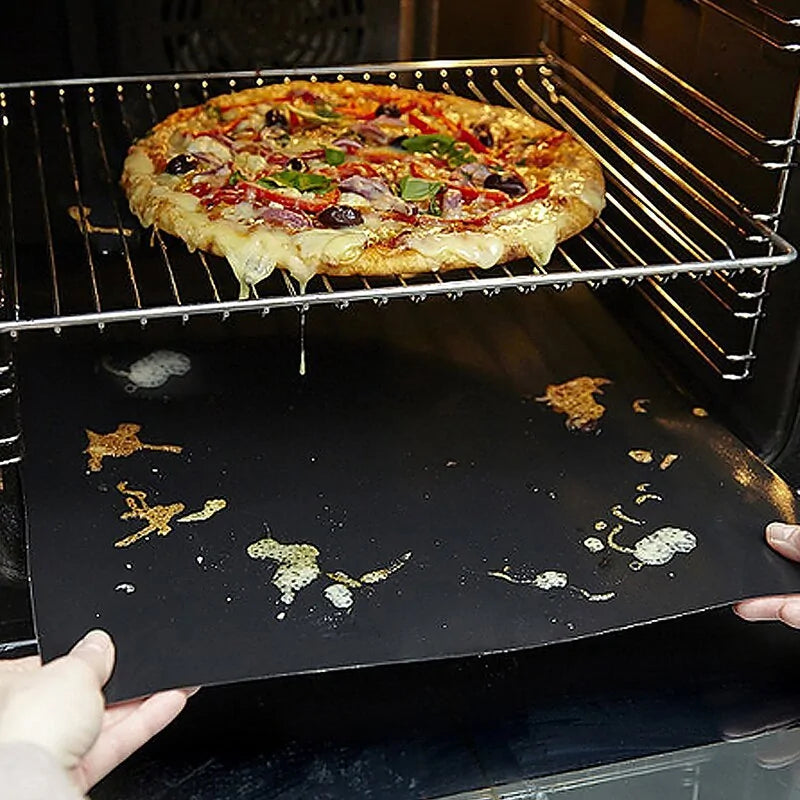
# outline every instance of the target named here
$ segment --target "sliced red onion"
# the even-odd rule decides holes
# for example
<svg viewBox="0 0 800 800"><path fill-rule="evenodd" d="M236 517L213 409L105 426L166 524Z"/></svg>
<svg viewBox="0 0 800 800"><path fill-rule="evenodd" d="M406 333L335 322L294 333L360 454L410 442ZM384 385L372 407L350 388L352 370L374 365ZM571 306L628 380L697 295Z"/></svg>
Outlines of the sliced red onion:
<svg viewBox="0 0 800 800"><path fill-rule="evenodd" d="M463 204L463 196L457 189L449 188L443 192L441 200L442 214L443 218L451 218L459 216L461 212Z"/></svg>
<svg viewBox="0 0 800 800"><path fill-rule="evenodd" d="M362 136L370 143L381 145L386 144L391 137L372 121L360 121L352 124L352 130Z"/></svg>
<svg viewBox="0 0 800 800"><path fill-rule="evenodd" d="M339 138L333 141L333 145L346 150L350 155L362 148L363 144L355 139L347 138Z"/></svg>
<svg viewBox="0 0 800 800"><path fill-rule="evenodd" d="M470 162L459 167L459 170L468 177L473 184L478 185L482 185L486 177L490 174L492 174L490 169L480 162Z"/></svg>
<svg viewBox="0 0 800 800"><path fill-rule="evenodd" d="M394 127L401 127L401 128L406 126L406 122L399 118L386 115L382 115L375 117L374 122Z"/></svg>
<svg viewBox="0 0 800 800"><path fill-rule="evenodd" d="M389 210L407 214L413 213L413 208L400 198L393 194L386 183L380 179L353 175L340 182L338 187L343 191L351 192L366 198L376 210Z"/></svg>
<svg viewBox="0 0 800 800"><path fill-rule="evenodd" d="M272 205L268 205L258 209L256 213L258 217L263 219L268 222L272 222L288 226L294 228L306 228L311 227L311 222L307 216L301 212L282 207Z"/></svg>
<svg viewBox="0 0 800 800"><path fill-rule="evenodd" d="M383 180L375 178L368 178L358 175L353 175L346 178L339 183L339 189L358 194L370 200L376 199L378 197L385 194L390 194L390 190L387 184Z"/></svg>

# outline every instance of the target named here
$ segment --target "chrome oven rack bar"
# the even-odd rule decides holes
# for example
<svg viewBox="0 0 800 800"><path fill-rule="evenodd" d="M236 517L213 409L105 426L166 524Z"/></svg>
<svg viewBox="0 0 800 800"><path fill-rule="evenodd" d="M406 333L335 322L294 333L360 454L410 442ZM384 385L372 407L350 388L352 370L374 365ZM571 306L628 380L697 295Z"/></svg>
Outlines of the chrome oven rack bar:
<svg viewBox="0 0 800 800"><path fill-rule="evenodd" d="M771 130L758 116L757 103L751 120L695 87L685 76L658 61L638 43L630 40L574 0L538 0L545 17L544 39L541 48L552 71L543 80L561 107L566 107L579 116L588 104L593 111L589 116L603 121L603 128L594 132L599 138L620 137L626 149L648 163L658 163L661 170L686 176L710 198L723 197L729 203L778 232L782 218L790 173L796 168L800 119L800 80L796 86L786 127ZM716 373L725 379L740 380L750 376L754 361L757 334L769 289L769 275L715 273L702 277L690 287L682 280L669 287L649 277L635 287L654 312ZM696 153L685 153L667 134L659 132L617 99L613 90L604 87L565 57L571 46L584 49L595 72L608 81L609 70L647 96L649 115L661 108L677 131L681 119L742 165L740 172L760 173L774 187L767 193L769 206L750 210L750 200L740 197L722 180L709 174ZM774 22L780 29L780 41L765 33L765 28L713 0L694 0L704 14L714 15L746 34L755 52L765 45L786 52L784 58L795 58L800 48L794 40L800 39L800 21L780 14L760 0L743 0L746 6L762 16L761 25Z"/></svg>
<svg viewBox="0 0 800 800"><path fill-rule="evenodd" d="M615 124L581 77L564 70L556 74L554 63L543 58L416 62L309 70L153 76L0 85L0 223L3 229L4 311L0 331L16 335L21 331L131 321L144 325L160 317L187 320L193 315L256 311L263 314L280 307L304 309L325 303L344 308L356 301L383 303L400 297L417 301L440 294L455 299L468 292L529 291L545 285L559 290L580 282L595 286L617 279L632 284L647 281L659 292L677 275L715 274L708 297L731 314L750 314L750 307L731 281L733 274L747 271L757 283L767 271L793 261L795 249L702 174L683 173L679 153L658 153L648 145L636 146L623 127ZM546 268L525 260L492 269L380 279L338 279L315 276L304 295L278 274L259 284L256 297L239 301L231 272L223 260L201 253L188 254L184 246L165 234L144 235L129 215L117 183L123 156L129 142L171 111L217 93L293 78L376 81L460 94L529 111L573 132L593 150L605 168L608 183L607 210L592 228L562 244ZM697 340L724 364L727 347L698 326ZM43 243L30 245L31 228Z"/></svg>

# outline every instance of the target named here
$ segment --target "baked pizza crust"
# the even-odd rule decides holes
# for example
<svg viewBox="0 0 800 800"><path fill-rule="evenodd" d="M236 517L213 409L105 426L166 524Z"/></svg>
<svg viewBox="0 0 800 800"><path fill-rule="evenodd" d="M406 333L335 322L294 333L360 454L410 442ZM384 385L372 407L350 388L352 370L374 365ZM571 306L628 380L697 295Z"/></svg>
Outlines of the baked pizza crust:
<svg viewBox="0 0 800 800"><path fill-rule="evenodd" d="M211 216L196 196L179 188L181 178L163 173L166 162L194 134L208 129L210 117L256 104L268 104L287 95L287 84L276 84L216 97L203 106L181 109L164 120L131 147L120 179L131 207L143 225L153 227L182 239L190 250L201 249L227 259L240 281L243 295L276 267L287 270L304 286L314 274L380 276L492 266L528 256L541 265L547 264L555 245L575 235L592 223L604 206L604 178L597 160L573 138L565 135L548 153L548 163L541 165L515 164L512 169L530 186L549 184L548 196L490 214L490 219L478 228L459 224L458 220L426 220L426 226L408 224L398 232L394 224L388 243L379 224L333 229L294 230L257 220L248 225L240 220ZM488 125L498 138L543 141L561 134L545 123L515 109L487 105L456 96L380 87L381 92L391 91L392 100L410 102L432 99L465 126ZM347 82L328 84L295 81L288 85L294 92L332 93L349 101L363 96L373 87Z"/></svg>

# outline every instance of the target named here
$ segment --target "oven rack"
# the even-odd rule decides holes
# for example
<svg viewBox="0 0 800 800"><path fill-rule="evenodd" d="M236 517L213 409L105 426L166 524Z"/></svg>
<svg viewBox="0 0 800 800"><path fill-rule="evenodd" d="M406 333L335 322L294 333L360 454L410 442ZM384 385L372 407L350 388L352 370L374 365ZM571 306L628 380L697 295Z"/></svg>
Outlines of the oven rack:
<svg viewBox="0 0 800 800"><path fill-rule="evenodd" d="M186 321L195 314L218 314L224 319L233 312L333 304L343 309L355 301L385 302L400 297L418 301L435 294L456 298L470 291L491 294L504 289L527 291L544 285L562 288L582 281L596 286L612 280L636 282L651 278L660 284L674 276L720 272L722 302L736 305L748 300L734 293L726 273L749 270L760 273L793 260L795 249L731 199L715 192L709 183L645 149L632 149L623 131L606 127L609 122L566 71L558 80L575 91L569 98L554 85L552 65L542 58L418 62L307 70L170 75L0 85L2 163L0 167L0 193L6 309L0 330L14 335L23 330L135 321L143 325L150 320L175 317ZM177 107L199 102L213 94L292 78L379 81L461 94L530 111L576 133L601 158L608 181L608 209L591 229L560 246L550 264L541 268L526 260L487 271L472 270L386 279L337 279L315 276L304 295L281 273L258 285L255 297L240 301L228 266L220 259L200 253L192 254L170 237L156 233L151 247L130 216L116 182L128 143Z"/></svg>

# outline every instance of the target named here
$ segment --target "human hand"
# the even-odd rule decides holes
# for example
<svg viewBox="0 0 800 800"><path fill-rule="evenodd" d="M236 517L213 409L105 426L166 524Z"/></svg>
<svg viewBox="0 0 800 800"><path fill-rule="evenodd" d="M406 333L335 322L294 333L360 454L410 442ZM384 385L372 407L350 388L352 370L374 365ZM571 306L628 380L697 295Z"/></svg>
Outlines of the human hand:
<svg viewBox="0 0 800 800"><path fill-rule="evenodd" d="M748 599L735 605L734 610L739 616L748 621L781 621L794 628L800 628L800 594L789 594ZM800 562L800 526L774 522L766 527L766 540L775 551L789 559Z"/></svg>
<svg viewBox="0 0 800 800"><path fill-rule="evenodd" d="M112 640L104 631L96 630L89 633L64 656L42 666L39 656L0 662L0 744L20 742L36 745L51 754L68 772L79 790L84 793L174 719L184 706L188 697L197 690L169 690L141 699L106 707L102 689L113 671L115 652Z"/></svg>

